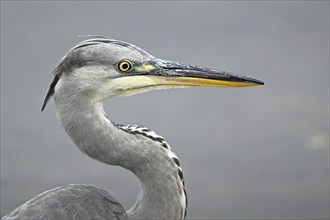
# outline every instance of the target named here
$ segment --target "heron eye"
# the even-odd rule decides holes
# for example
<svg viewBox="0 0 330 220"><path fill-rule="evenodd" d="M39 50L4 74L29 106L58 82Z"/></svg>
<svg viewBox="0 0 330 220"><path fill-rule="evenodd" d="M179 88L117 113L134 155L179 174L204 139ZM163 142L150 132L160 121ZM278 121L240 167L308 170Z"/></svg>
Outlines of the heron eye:
<svg viewBox="0 0 330 220"><path fill-rule="evenodd" d="M132 63L129 61L122 61L118 63L118 68L121 72L125 72L129 71L132 67Z"/></svg>

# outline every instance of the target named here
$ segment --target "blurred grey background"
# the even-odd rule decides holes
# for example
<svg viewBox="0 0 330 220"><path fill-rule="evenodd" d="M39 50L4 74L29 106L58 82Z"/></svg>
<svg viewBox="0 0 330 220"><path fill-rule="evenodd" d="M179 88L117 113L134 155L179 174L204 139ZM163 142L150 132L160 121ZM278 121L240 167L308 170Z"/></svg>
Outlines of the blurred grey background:
<svg viewBox="0 0 330 220"><path fill-rule="evenodd" d="M93 184L108 190L128 210L135 201L139 188L139 182L131 173L121 168L104 165L83 155L60 127L55 114L53 101L49 104L44 112L39 111L52 77L52 72L57 62L69 48L82 39L77 35L92 34L102 35L136 44L157 57L245 74L267 82L264 87L223 89L211 88L195 88L157 91L130 97L115 98L106 103L106 110L114 122L144 125L164 136L180 158L185 176L189 202L188 219L235 218L243 219L318 218L329 218L329 1L276 1L164 2L48 1L1 1L1 212L2 216L30 198L48 189L71 183Z"/></svg>

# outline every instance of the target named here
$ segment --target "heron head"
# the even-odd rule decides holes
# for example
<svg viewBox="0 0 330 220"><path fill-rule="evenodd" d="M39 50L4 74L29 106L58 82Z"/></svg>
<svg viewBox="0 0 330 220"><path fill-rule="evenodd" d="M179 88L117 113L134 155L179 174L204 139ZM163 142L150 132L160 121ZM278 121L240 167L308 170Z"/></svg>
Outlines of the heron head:
<svg viewBox="0 0 330 220"><path fill-rule="evenodd" d="M233 87L242 87L263 85L263 82L249 77L238 75L233 73L180 63L156 58L138 47L122 41L104 38L93 38L81 42L71 49L60 61L54 72L55 76L52 82L42 107L44 109L50 97L56 93L74 93L92 98L96 101L102 101L113 96L130 95L156 89L196 86Z"/></svg>

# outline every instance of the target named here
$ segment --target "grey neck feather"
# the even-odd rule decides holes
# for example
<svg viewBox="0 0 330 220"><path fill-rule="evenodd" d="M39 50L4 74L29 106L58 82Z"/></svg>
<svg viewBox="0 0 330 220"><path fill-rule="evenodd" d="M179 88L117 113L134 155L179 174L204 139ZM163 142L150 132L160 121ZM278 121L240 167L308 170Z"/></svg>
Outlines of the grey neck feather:
<svg viewBox="0 0 330 220"><path fill-rule="evenodd" d="M178 168L175 163L169 155L168 149L161 147L160 143L142 135L127 132L112 123L105 115L102 102L93 103L91 98L72 92L68 89L62 89L59 91L55 92L54 99L56 106L58 117L65 130L82 152L95 159L108 164L120 166L125 168L133 172L137 176L141 183L141 190L135 204L127 213L130 219L183 219L185 214L185 206L182 206L183 190L182 183L178 174Z"/></svg>

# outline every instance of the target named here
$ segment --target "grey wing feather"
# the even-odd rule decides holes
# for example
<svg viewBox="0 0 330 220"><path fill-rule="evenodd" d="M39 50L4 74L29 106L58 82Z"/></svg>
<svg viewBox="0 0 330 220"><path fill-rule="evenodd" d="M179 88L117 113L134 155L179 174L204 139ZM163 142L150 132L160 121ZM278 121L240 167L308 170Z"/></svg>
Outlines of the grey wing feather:
<svg viewBox="0 0 330 220"><path fill-rule="evenodd" d="M127 215L122 205L105 191L94 186L88 185L71 184L66 186L59 187L45 192L33 198L20 206L2 218L5 219L42 219L44 220L57 219L127 219Z"/></svg>

